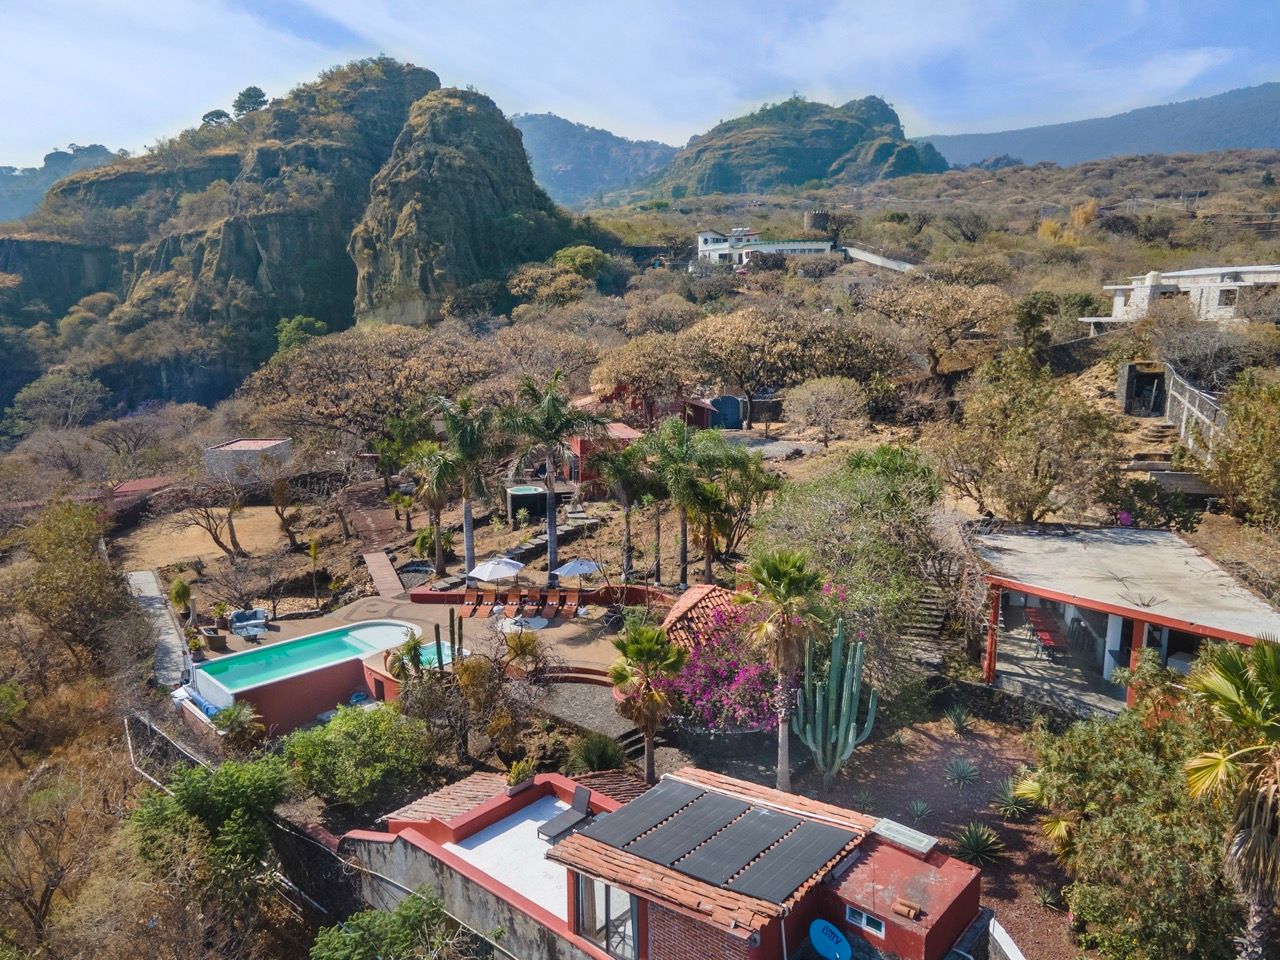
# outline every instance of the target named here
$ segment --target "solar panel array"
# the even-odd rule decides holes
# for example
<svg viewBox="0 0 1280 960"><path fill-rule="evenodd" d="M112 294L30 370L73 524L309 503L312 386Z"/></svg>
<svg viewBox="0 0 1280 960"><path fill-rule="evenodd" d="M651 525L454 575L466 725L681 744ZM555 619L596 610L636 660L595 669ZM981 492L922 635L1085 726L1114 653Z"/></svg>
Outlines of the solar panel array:
<svg viewBox="0 0 1280 960"><path fill-rule="evenodd" d="M851 831L802 819L746 803L716 791L708 791L666 778L656 786L618 810L597 819L580 833L649 861L669 867L694 878L750 896L780 904L857 836Z"/></svg>

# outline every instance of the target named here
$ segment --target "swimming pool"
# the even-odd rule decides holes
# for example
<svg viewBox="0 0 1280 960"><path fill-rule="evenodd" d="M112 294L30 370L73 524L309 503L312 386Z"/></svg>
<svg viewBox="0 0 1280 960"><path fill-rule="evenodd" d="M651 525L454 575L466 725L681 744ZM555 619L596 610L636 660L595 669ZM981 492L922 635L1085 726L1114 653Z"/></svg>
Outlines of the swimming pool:
<svg viewBox="0 0 1280 960"><path fill-rule="evenodd" d="M538 494L546 494L545 488L541 486L529 485L521 485L508 488L507 491L510 494L524 496Z"/></svg>
<svg viewBox="0 0 1280 960"><path fill-rule="evenodd" d="M197 690L210 702L220 706L229 706L234 695L272 682L306 673L353 659L362 659L370 654L395 647L404 642L410 633L417 634L420 630L407 622L391 620L373 620L333 629L225 656L211 662L198 665L195 676ZM428 644L423 652L424 663L435 664L435 644ZM443 651L444 662L448 663L450 655L446 645Z"/></svg>

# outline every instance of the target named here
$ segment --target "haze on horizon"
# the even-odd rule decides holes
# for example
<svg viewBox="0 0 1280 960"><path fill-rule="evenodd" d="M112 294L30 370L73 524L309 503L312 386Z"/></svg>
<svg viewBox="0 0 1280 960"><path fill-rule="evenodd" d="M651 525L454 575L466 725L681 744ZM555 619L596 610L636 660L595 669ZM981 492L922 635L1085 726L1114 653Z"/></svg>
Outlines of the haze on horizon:
<svg viewBox="0 0 1280 960"><path fill-rule="evenodd" d="M336 0L129 0L2 0L4 31L0 41L0 164L36 165L47 151L76 141L138 151L157 138L196 124L205 110L229 106L237 91L253 83L276 97L335 63L382 53L432 69L446 86L475 85L508 113L549 112L631 137L681 144L716 123L795 93L835 104L872 93L883 96L899 111L909 135L993 131L1104 115L1280 79L1280 5L1259 0L1223 0L1206 19L1203 5L1182 0L1046 4L1030 0L854 0L740 5L734 16L669 0L645 0L625 7L554 0L519 7L496 0L458 4L381 0L352 4Z"/></svg>

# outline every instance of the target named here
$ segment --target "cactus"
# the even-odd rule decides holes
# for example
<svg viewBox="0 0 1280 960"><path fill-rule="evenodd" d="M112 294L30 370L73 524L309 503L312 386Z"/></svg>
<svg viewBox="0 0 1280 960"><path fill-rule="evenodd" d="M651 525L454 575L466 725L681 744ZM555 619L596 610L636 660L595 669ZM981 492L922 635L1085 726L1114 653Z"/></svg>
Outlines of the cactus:
<svg viewBox="0 0 1280 960"><path fill-rule="evenodd" d="M815 678L813 667L813 644L811 639L806 647L804 675L800 688L796 714L796 727L803 741L813 754L815 765L822 773L825 790L855 749L868 738L873 729L878 697L875 688L870 689L865 720L859 728L858 716L861 699L862 672L865 649L862 642L846 646L842 619L837 624L833 637L830 662L826 678Z"/></svg>
<svg viewBox="0 0 1280 960"><path fill-rule="evenodd" d="M450 664L455 663L460 658L463 646L463 630L464 620L456 614L454 609L450 606L449 613L449 636Z"/></svg>

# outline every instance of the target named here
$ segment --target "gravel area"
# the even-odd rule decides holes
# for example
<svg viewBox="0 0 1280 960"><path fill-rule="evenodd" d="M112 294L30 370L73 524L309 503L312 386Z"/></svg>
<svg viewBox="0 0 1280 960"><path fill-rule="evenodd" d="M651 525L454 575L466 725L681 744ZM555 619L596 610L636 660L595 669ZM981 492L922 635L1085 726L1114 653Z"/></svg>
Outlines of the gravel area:
<svg viewBox="0 0 1280 960"><path fill-rule="evenodd" d="M600 732L618 738L633 731L633 725L618 714L611 688L596 684L580 683L552 683L545 697L538 704L539 708L560 719L583 728Z"/></svg>

